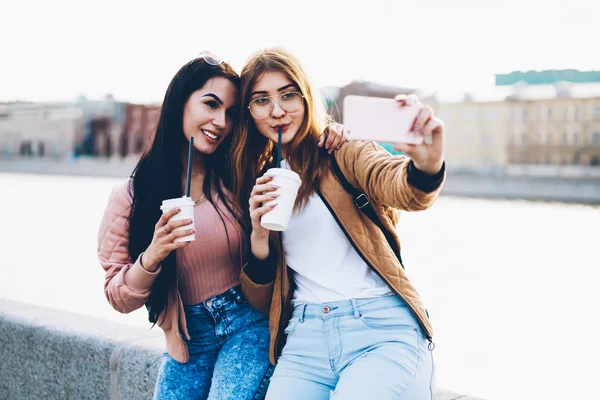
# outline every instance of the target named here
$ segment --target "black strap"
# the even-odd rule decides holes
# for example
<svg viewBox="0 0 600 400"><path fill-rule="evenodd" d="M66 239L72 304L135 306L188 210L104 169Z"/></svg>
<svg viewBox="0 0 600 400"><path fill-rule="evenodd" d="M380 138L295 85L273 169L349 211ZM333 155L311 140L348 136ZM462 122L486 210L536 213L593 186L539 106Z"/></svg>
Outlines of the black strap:
<svg viewBox="0 0 600 400"><path fill-rule="evenodd" d="M399 247L392 233L384 227L365 193L351 185L345 177L334 157L331 157L332 170L345 190L353 197L354 204L374 223L375 223L385 236L387 241L394 252L403 268L404 268Z"/></svg>

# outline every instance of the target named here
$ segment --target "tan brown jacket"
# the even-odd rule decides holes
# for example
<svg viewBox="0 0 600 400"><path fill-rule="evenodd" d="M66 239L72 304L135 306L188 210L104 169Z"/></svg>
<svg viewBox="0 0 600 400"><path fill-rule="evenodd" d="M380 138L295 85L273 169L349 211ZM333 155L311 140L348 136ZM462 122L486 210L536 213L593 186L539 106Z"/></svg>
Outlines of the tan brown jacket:
<svg viewBox="0 0 600 400"><path fill-rule="evenodd" d="M418 211L428 209L437 199L445 173L445 168L436 176L429 176L416 169L407 157L393 156L373 142L350 142L335 153L336 161L349 183L363 191L367 195L384 227L392 233L395 241L400 245L395 226L398 222L399 210ZM352 196L346 192L334 174L330 172L321 179L319 194L348 238L366 262L388 285L398 295L403 298L416 316L428 338L432 337L433 331L424 306L418 294L380 229L354 204ZM270 242L271 254L267 260L250 262L243 267L241 278L243 291L250 302L260 311L269 315L271 340L270 359L273 365L281 353L285 340L284 330L292 314L291 300L293 292L293 281L285 260L280 233L271 231Z"/></svg>

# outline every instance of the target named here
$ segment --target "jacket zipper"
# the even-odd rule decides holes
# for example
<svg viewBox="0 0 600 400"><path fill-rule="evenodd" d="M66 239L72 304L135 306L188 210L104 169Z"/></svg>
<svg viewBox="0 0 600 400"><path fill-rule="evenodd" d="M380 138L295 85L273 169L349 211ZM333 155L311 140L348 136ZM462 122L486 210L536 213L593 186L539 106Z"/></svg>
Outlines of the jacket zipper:
<svg viewBox="0 0 600 400"><path fill-rule="evenodd" d="M421 326L422 330L430 344L432 346L433 341L420 317L419 317L412 306L400 292L394 288L386 278L374 268L372 264L368 261L359 249L347 231L340 222L337 216L330 205L325 199L320 190L317 190L317 193L330 212L345 235L355 250L369 267L372 271L376 273L388 286L391 290L403 300L411 310L414 315ZM434 343L432 347L435 347Z"/></svg>

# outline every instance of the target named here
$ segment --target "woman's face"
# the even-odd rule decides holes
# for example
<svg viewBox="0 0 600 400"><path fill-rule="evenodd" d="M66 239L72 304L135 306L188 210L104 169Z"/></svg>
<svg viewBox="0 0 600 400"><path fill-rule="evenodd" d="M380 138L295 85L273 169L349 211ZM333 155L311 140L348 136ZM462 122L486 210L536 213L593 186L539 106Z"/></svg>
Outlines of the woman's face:
<svg viewBox="0 0 600 400"><path fill-rule="evenodd" d="M212 154L223 140L231 133L234 123L234 119L238 105L238 94L235 85L225 77L216 77L207 81L203 87L193 92L184 106L183 121L183 132L189 143L191 137L194 137L194 148L199 152L205 154Z"/></svg>
<svg viewBox="0 0 600 400"><path fill-rule="evenodd" d="M265 118L257 119L253 112L252 117L258 130L262 135L276 143L278 139L278 128L282 127L282 146L290 143L298 132L302 125L305 113L305 107L303 97L295 96L291 93L299 92L299 88L287 77L282 72L269 72L264 74L256 81L251 90L251 94L250 101L261 99L256 103L263 104L259 107L265 107ZM293 111L287 111L279 105L282 104L288 109ZM298 104L298 106L290 107L289 104ZM266 99L270 97L271 103Z"/></svg>

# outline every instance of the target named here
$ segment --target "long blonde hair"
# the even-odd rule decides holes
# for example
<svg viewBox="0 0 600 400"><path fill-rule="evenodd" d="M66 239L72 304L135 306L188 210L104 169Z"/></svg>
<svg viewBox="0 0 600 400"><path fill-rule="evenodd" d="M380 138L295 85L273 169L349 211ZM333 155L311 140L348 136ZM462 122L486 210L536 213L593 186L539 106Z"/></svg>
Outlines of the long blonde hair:
<svg viewBox="0 0 600 400"><path fill-rule="evenodd" d="M260 77L269 72L281 72L296 85L303 96L305 109L304 119L297 133L288 146L286 158L291 168L299 174L302 182L295 205L296 209L305 205L309 196L317 190L320 176L329 166L329 154L317 145L320 136L329 120L327 115L324 99L311 87L306 73L296 58L283 48L268 48L256 52L250 56L241 72L241 117L234 135L230 160L233 188L244 209L256 179L267 168L273 166L274 155L277 150L272 142L260 134L247 107L249 103L253 86Z"/></svg>

